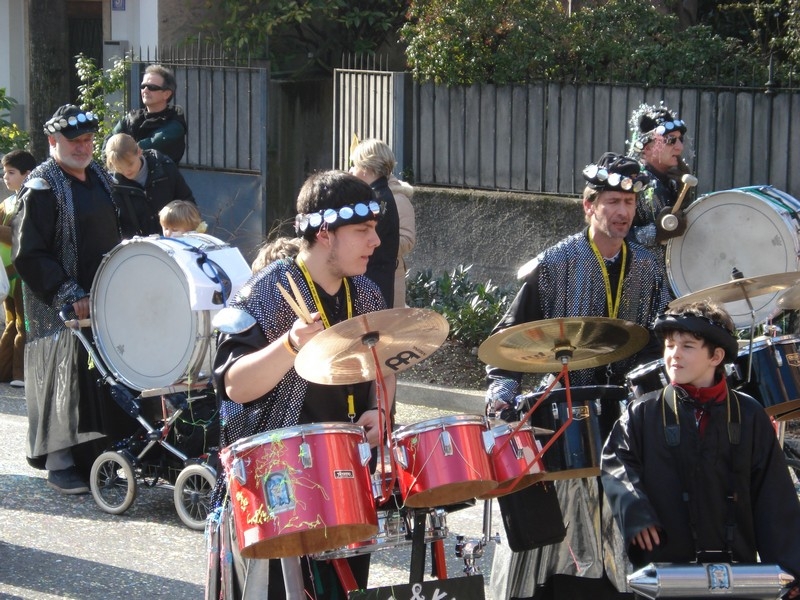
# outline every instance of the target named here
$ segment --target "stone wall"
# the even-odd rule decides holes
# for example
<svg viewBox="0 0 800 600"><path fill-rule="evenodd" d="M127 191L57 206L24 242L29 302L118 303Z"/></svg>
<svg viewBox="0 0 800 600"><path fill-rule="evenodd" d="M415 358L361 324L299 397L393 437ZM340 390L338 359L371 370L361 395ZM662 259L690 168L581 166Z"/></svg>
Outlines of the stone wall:
<svg viewBox="0 0 800 600"><path fill-rule="evenodd" d="M416 247L406 259L411 276L430 268L435 276L450 271L459 265L473 265L471 272L473 281L482 282L489 280L503 287L516 285L516 270L541 251L566 236L575 233L585 227L580 199L574 198L447 188L415 187L413 202L415 210L417 237Z"/></svg>

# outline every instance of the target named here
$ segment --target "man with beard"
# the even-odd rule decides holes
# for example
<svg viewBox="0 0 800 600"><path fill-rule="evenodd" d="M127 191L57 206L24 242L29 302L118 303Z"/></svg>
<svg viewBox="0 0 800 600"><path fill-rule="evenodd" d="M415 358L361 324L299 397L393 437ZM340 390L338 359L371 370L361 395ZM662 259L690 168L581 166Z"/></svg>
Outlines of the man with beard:
<svg viewBox="0 0 800 600"><path fill-rule="evenodd" d="M104 255L120 242L119 213L111 198L112 180L106 171L92 160L93 140L99 124L98 116L72 105L63 105L44 125L51 157L30 173L20 195L21 208L14 222L13 263L24 284L23 293L27 327L25 370L29 375L25 388L29 422L27 457L32 466L48 469L47 485L65 494L89 493L89 488L84 478L94 457L90 455L88 465L82 464L79 447L85 449L85 443L103 437L103 410L114 408L100 405L95 379L88 366L88 354L76 337L68 333L58 312L66 307L79 319L89 318L89 292L96 272Z"/></svg>
<svg viewBox="0 0 800 600"><path fill-rule="evenodd" d="M169 156L177 165L185 152L187 126L183 110L180 106L174 105L174 98L177 85L173 71L161 65L150 65L145 70L141 85L141 97L144 108L130 112L114 126L111 134L126 133L132 136L142 149L154 149Z"/></svg>
<svg viewBox="0 0 800 600"><path fill-rule="evenodd" d="M522 285L510 308L492 333L523 323L556 318L606 317L633 322L649 328L656 316L664 310L669 300L669 292L658 258L641 245L626 241L636 210L636 195L646 180L636 160L606 152L597 162L584 168L583 208L588 227L547 249L530 263ZM613 525L610 514L603 506L601 489L596 478L573 478L556 482L556 491L567 528L566 538L560 544L549 544L522 552L511 552L503 545L497 547L492 568L492 586L495 598L573 599L578 598L609 599L625 598L625 565L615 559L621 554L621 542L606 525ZM657 358L661 352L658 340L652 335L650 345L632 357L601 367L569 371L570 386L624 386L625 376L635 365ZM489 413L512 414L519 410L522 374L488 365L487 372L490 383L486 398ZM528 503L517 527L537 527L537 507ZM509 496L526 495L533 488L526 488Z"/></svg>

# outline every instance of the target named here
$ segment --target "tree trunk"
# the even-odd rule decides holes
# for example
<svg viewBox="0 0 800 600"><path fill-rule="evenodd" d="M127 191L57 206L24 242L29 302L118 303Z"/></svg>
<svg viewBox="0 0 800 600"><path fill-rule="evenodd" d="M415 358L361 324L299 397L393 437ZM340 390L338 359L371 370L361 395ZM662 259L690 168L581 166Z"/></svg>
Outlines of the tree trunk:
<svg viewBox="0 0 800 600"><path fill-rule="evenodd" d="M59 106L69 103L69 74L72 62L68 49L68 24L66 12L66 3L62 0L27 0L27 6L29 30L28 89L29 107L27 128L30 133L32 154L40 161L46 159L49 154L47 139L43 132L43 125L52 115Z"/></svg>

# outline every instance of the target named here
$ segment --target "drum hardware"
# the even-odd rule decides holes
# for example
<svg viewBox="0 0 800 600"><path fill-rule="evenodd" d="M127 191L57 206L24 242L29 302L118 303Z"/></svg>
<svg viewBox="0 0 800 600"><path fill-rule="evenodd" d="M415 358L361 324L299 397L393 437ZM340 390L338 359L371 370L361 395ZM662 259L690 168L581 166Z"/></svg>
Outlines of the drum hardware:
<svg viewBox="0 0 800 600"><path fill-rule="evenodd" d="M554 387L563 380L567 416L551 437L528 463L528 468L532 467L568 429L572 425L574 416L568 370L602 366L628 357L643 348L649 339L649 333L645 328L631 322L603 317L571 317L535 321L510 327L491 336L479 348L478 357L490 365L517 372L559 372L525 414L513 431L513 436L530 420L532 415L549 396ZM512 490L525 475L523 471L511 484ZM500 452L512 440L510 436L499 448Z"/></svg>
<svg viewBox="0 0 800 600"><path fill-rule="evenodd" d="M698 179L690 174L685 174L680 178L683 184L677 200L670 213L662 217L661 222L661 227L666 231L673 231L678 228L679 221L677 216L676 216L689 189L698 185Z"/></svg>
<svg viewBox="0 0 800 600"><path fill-rule="evenodd" d="M687 564L652 563L636 571L627 577L628 584L635 593L652 600L660 598L690 598L723 596L727 598L769 598L778 599L783 597L794 580L793 576L774 564L742 564L719 562L715 563Z"/></svg>
<svg viewBox="0 0 800 600"><path fill-rule="evenodd" d="M464 560L465 565L463 572L468 575L473 575L480 574L481 570L476 561L484 556L484 548L491 542L499 543L501 538L499 532L492 533L492 500L490 499L484 501L483 530L483 534L481 540L467 540L466 536L460 535L456 536L455 552L455 556Z"/></svg>

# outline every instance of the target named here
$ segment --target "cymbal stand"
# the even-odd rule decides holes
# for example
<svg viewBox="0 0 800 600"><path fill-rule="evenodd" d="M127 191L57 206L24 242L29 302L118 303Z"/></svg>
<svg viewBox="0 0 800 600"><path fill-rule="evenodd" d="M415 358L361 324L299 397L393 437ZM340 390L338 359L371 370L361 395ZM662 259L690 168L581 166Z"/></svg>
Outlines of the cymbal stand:
<svg viewBox="0 0 800 600"><path fill-rule="evenodd" d="M747 371L744 383L749 384L751 380L752 372L753 348L753 343L756 325L755 316L755 310L749 297L745 292L744 297L750 310L751 319L749 340L748 349Z"/></svg>
<svg viewBox="0 0 800 600"><path fill-rule="evenodd" d="M484 500L483 533L481 540L468 540L462 535L458 535L456 539L455 552L456 557L463 558L465 566L463 572L468 575L473 575L480 574L481 570L476 561L484 556L484 549L489 542L493 541L496 543L500 543L500 536L498 532L492 534L492 499Z"/></svg>

